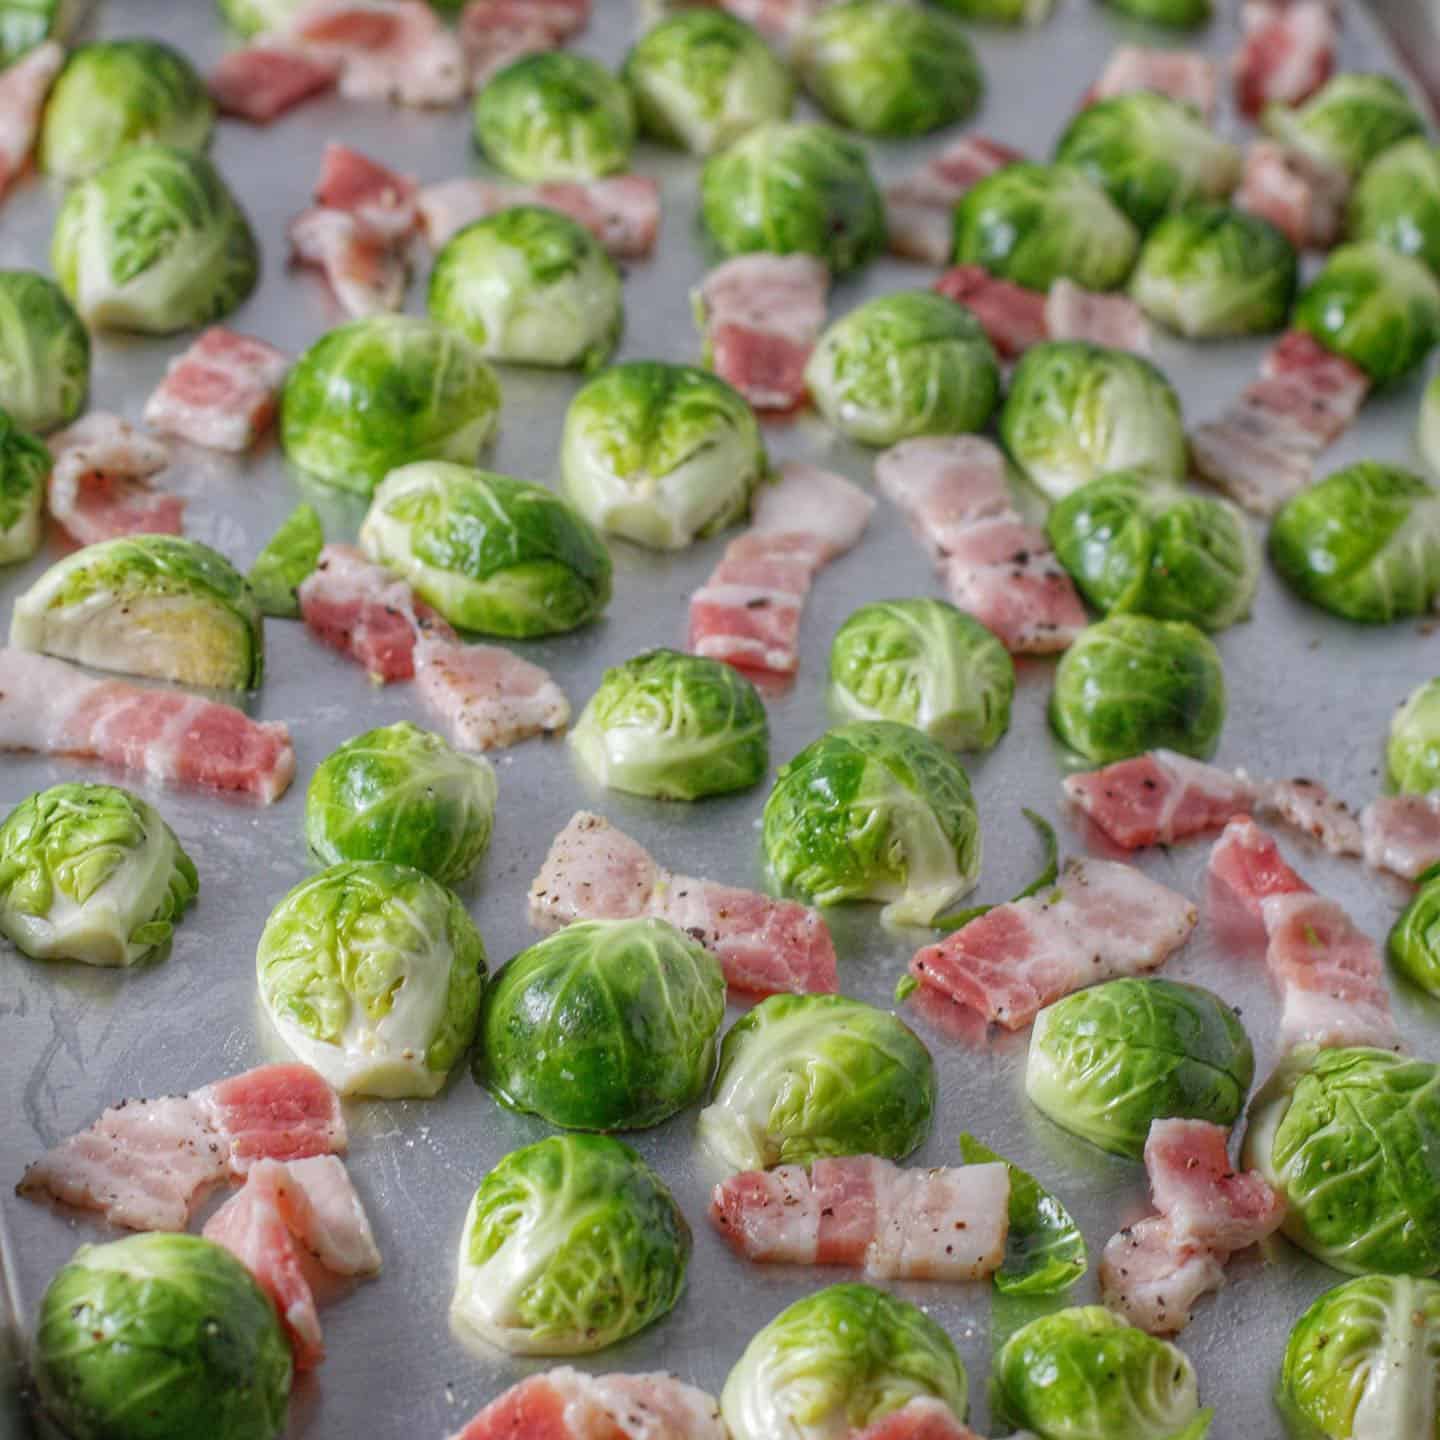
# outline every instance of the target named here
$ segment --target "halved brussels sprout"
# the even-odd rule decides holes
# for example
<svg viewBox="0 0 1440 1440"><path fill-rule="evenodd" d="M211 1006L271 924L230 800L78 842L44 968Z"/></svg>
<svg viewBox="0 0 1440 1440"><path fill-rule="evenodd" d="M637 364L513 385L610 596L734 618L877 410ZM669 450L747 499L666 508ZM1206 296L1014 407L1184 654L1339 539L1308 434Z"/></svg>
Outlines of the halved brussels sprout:
<svg viewBox="0 0 1440 1440"><path fill-rule="evenodd" d="M669 1313L681 1295L692 1244L690 1229L664 1182L627 1145L600 1135L555 1136L510 1153L481 1181L467 1213L460 1245L458 1280L451 1307L451 1320L461 1333L518 1355L566 1355L590 1353L629 1337Z"/></svg>
<svg viewBox="0 0 1440 1440"><path fill-rule="evenodd" d="M917 1149L928 1136L936 1097L936 1081L932 1059L921 1039L893 1014L841 995L783 995L766 998L732 1026L724 1038L710 1104L700 1114L698 1133L702 1144L736 1171L764 1169L783 1163L807 1164L824 1156L876 1154L898 1161Z"/></svg>
<svg viewBox="0 0 1440 1440"><path fill-rule="evenodd" d="M1260 120L1263 126L1273 137L1356 180L1381 153L1404 139L1425 133L1425 122L1402 86L1390 77L1377 74L1343 72L1334 76L1323 88L1297 108L1275 102L1267 105Z"/></svg>
<svg viewBox="0 0 1440 1440"><path fill-rule="evenodd" d="M1054 9L1055 0L937 0L942 7L971 20L988 23L1031 26L1043 23Z"/></svg>
<svg viewBox="0 0 1440 1440"><path fill-rule="evenodd" d="M87 0L0 0L0 67L6 66L23 54L47 40L65 41L87 8Z"/></svg>
<svg viewBox="0 0 1440 1440"><path fill-rule="evenodd" d="M707 231L719 250L726 255L754 252L807 253L823 259L836 276L861 267L886 249L885 207L862 145L827 125L774 123L758 126L727 149L707 160L701 176L701 215Z"/></svg>
<svg viewBox="0 0 1440 1440"><path fill-rule="evenodd" d="M468 338L434 321L387 314L357 321L327 333L307 349L288 373L282 395L280 433L285 454L292 462L329 485L368 496L391 470L420 460L449 460L471 465L498 429L501 395L499 384L477 347Z"/></svg>
<svg viewBox="0 0 1440 1440"><path fill-rule="evenodd" d="M581 514L544 486L440 461L430 461L395 469L379 487L361 529L360 540L369 557L405 575L418 594L458 628L491 635L525 639L567 632L598 619L611 597L612 565L603 541Z"/></svg>
<svg viewBox="0 0 1440 1440"><path fill-rule="evenodd" d="M1415 688L1392 718L1387 748L1387 769L1390 784L1400 793L1423 793L1440 789L1440 678L1435 678Z"/></svg>
<svg viewBox="0 0 1440 1440"><path fill-rule="evenodd" d="M890 445L912 436L978 431L987 423L999 398L1000 380L996 355L977 318L965 306L932 291L902 291L869 300L829 327L821 337L806 366L805 379L813 400L830 424L850 438L875 446Z"/></svg>
<svg viewBox="0 0 1440 1440"><path fill-rule="evenodd" d="M680 549L743 518L768 468L764 443L752 409L729 384L702 369L656 361L633 361L612 367L586 384L574 397L565 417L561 453L562 478L568 499L599 529L656 549Z"/></svg>
<svg viewBox="0 0 1440 1440"><path fill-rule="evenodd" d="M107 670L210 688L250 690L260 687L264 672L263 622L258 603L246 580L222 555L200 542L179 536L142 534L89 545L52 565L13 605L10 644Z"/></svg>
<svg viewBox="0 0 1440 1440"><path fill-rule="evenodd" d="M1346 217L1346 234L1353 241L1372 241L1425 262L1433 272L1440 272L1440 149L1420 135L1391 146L1365 168L1351 194Z"/></svg>
<svg viewBox="0 0 1440 1440"><path fill-rule="evenodd" d="M0 401L17 425L42 433L70 423L83 411L89 390L91 349L89 334L62 290L49 278L32 271L0 270Z"/></svg>
<svg viewBox="0 0 1440 1440"><path fill-rule="evenodd" d="M50 453L44 444L18 427L10 415L0 409L0 566L31 558L40 546L46 495L46 484L52 465Z"/></svg>
<svg viewBox="0 0 1440 1440"><path fill-rule="evenodd" d="M300 618L298 587L315 569L324 545L323 528L317 512L307 503L295 508L262 549L247 577L263 613L278 618Z"/></svg>
<svg viewBox="0 0 1440 1440"><path fill-rule="evenodd" d="M1440 997L1440 875L1426 871L1419 888L1390 931L1387 944L1388 956L1393 967L1419 988L1432 996Z"/></svg>
<svg viewBox="0 0 1440 1440"><path fill-rule="evenodd" d="M262 32L283 30L305 4L307 0L217 0L218 8L225 21L242 37L248 38Z"/></svg>

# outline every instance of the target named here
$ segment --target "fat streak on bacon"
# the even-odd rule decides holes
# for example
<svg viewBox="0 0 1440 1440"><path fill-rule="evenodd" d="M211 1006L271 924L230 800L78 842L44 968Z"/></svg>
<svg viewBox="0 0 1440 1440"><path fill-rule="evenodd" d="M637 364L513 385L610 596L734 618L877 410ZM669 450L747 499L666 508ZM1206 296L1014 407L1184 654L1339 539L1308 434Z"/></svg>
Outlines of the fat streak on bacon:
<svg viewBox="0 0 1440 1440"><path fill-rule="evenodd" d="M571 712L567 698L546 670L500 646L475 643L465 645L438 632L421 636L414 649L415 685L424 704L445 724L453 743L463 750L482 751L506 747L531 736L561 732L569 723Z"/></svg>
<svg viewBox="0 0 1440 1440"><path fill-rule="evenodd" d="M991 275L980 265L959 265L946 270L933 286L937 292L963 305L973 313L1002 360L1012 360L1049 337L1046 311L1047 299L1044 294Z"/></svg>
<svg viewBox="0 0 1440 1440"><path fill-rule="evenodd" d="M1440 791L1426 794L1406 794L1378 797L1361 812L1360 820L1364 858L1369 865L1408 880L1416 880L1425 870L1440 862Z"/></svg>
<svg viewBox="0 0 1440 1440"><path fill-rule="evenodd" d="M1245 37L1231 64L1237 103L1242 113L1254 120L1269 103L1298 106L1321 89L1334 71L1338 28L1336 18L1326 0L1247 0L1240 10Z"/></svg>
<svg viewBox="0 0 1440 1440"><path fill-rule="evenodd" d="M154 489L149 481L170 465L169 449L113 414L96 411L48 439L53 465L48 482L48 501L51 516L72 539L82 546L139 533L181 534L186 501L178 495Z"/></svg>
<svg viewBox="0 0 1440 1440"><path fill-rule="evenodd" d="M1351 182L1344 172L1273 140L1255 140L1246 148L1242 180L1231 202L1238 208L1264 218L1281 230L1297 249L1328 249L1339 236Z"/></svg>
<svg viewBox="0 0 1440 1440"><path fill-rule="evenodd" d="M320 58L294 47L267 40L226 54L208 76L208 88L222 114L265 126L302 104L334 89L342 66L334 60Z"/></svg>
<svg viewBox="0 0 1440 1440"><path fill-rule="evenodd" d="M1340 856L1359 856L1364 849L1360 822L1348 804L1331 794L1322 783L1308 778L1264 781L1258 785L1253 813L1262 818L1275 819L1317 840L1329 853Z"/></svg>
<svg viewBox="0 0 1440 1440"><path fill-rule="evenodd" d="M983 135L967 134L946 146L915 171L884 189L890 252L903 258L944 266L950 259L953 247L953 213L955 204L980 180L1002 168L1025 158L1023 153Z"/></svg>
<svg viewBox="0 0 1440 1440"><path fill-rule="evenodd" d="M590 17L590 0L469 0L458 19L457 33L470 68L470 82L475 89L481 87L500 68L527 55L544 52L560 46L586 26Z"/></svg>
<svg viewBox="0 0 1440 1440"><path fill-rule="evenodd" d="M1219 86L1217 67L1213 60L1196 52L1163 50L1139 46L1124 45L1116 49L1100 76L1084 97L1085 105L1141 91L1158 92L1197 111L1208 122L1213 121Z"/></svg>
<svg viewBox="0 0 1440 1440"><path fill-rule="evenodd" d="M277 409L280 389L289 365L288 356L269 344L219 326L206 330L182 355L169 362L165 379L146 404L143 418L152 429L206 447L238 454L250 449L269 427Z"/></svg>
<svg viewBox="0 0 1440 1440"><path fill-rule="evenodd" d="M47 41L30 50L0 71L0 200L28 172L48 94L66 59L64 47L53 41Z"/></svg>

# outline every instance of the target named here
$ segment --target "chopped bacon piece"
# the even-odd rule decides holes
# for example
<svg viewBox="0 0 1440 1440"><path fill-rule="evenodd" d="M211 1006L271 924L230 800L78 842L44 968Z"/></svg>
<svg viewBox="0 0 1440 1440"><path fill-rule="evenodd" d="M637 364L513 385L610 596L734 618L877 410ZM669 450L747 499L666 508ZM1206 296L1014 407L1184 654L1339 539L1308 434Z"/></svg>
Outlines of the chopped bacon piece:
<svg viewBox="0 0 1440 1440"><path fill-rule="evenodd" d="M341 144L329 142L323 155L321 174L314 196L317 205L325 209L344 211L353 215L365 231L378 238L397 241L406 239L416 230L419 221L417 205L418 187L414 179L396 172L361 153Z"/></svg>
<svg viewBox="0 0 1440 1440"><path fill-rule="evenodd" d="M180 534L186 502L182 497L153 489L147 481L170 465L168 449L111 413L93 412L47 441L54 463L47 487L51 516L81 546L136 533Z"/></svg>
<svg viewBox="0 0 1440 1440"><path fill-rule="evenodd" d="M1270 140L1255 140L1246 149L1242 181L1233 198L1234 205L1269 221L1289 237L1296 248L1329 248L1338 238L1350 185L1348 175L1294 149Z"/></svg>
<svg viewBox="0 0 1440 1440"><path fill-rule="evenodd" d="M1074 340L1145 355L1151 351L1151 330L1144 314L1134 300L1122 294L1104 294L1086 290L1063 278L1054 283L1045 299L1043 319L1048 337L1056 341Z"/></svg>
<svg viewBox="0 0 1440 1440"><path fill-rule="evenodd" d="M852 1440L979 1440L975 1433L958 1419L947 1405L938 1399L923 1397L909 1400L900 1409L852 1434ZM1017 1436L1015 1440L1025 1440L1025 1436Z"/></svg>
<svg viewBox="0 0 1440 1440"><path fill-rule="evenodd" d="M30 50L0 71L0 199L27 172L39 132L45 101L66 59L64 47L56 42L47 41Z"/></svg>
<svg viewBox="0 0 1440 1440"><path fill-rule="evenodd" d="M1130 850L1161 844L1170 844L1225 825L1233 817L1250 813L1255 801L1255 788L1246 778L1162 748L1097 770L1069 776L1061 783L1065 796L1115 844Z"/></svg>
<svg viewBox="0 0 1440 1440"><path fill-rule="evenodd" d="M1261 365L1261 379L1245 392L1254 403L1289 418L1323 447L1336 441L1356 419L1372 385L1367 375L1349 360L1330 351L1307 332L1292 330L1282 335L1266 352Z"/></svg>
<svg viewBox="0 0 1440 1440"><path fill-rule="evenodd" d="M1364 808L1360 816L1364 857L1367 864L1409 880L1417 879L1428 867L1440 862L1440 791L1426 794L1404 794L1377 798Z"/></svg>
<svg viewBox="0 0 1440 1440"><path fill-rule="evenodd" d="M1189 435L1192 463L1197 475L1213 484L1247 511L1260 516L1271 516L1310 483L1313 473L1313 453L1286 443L1284 435L1276 435L1273 417L1240 401L1219 420L1198 425Z"/></svg>
<svg viewBox="0 0 1440 1440"><path fill-rule="evenodd" d="M286 45L264 42L226 54L208 77L208 88L222 114L265 126L298 106L335 88L341 70L338 63Z"/></svg>
<svg viewBox="0 0 1440 1440"><path fill-rule="evenodd" d="M1014 359L1031 347L1049 338L1046 314L1046 297L1041 293L992 276L982 266L960 265L948 269L935 284L934 289L939 293L966 306L976 317L1002 359Z"/></svg>
<svg viewBox="0 0 1440 1440"><path fill-rule="evenodd" d="M982 135L964 135L931 157L921 168L885 189L890 252L902 257L943 266L951 257L953 246L953 210L956 203L979 181L995 171L1025 158L1022 153Z"/></svg>
<svg viewBox="0 0 1440 1440"><path fill-rule="evenodd" d="M1298 106L1318 91L1334 72L1338 24L1326 0L1247 0L1241 11L1245 37L1232 60L1232 70L1237 103L1242 112L1254 120L1269 103Z"/></svg>
<svg viewBox="0 0 1440 1440"><path fill-rule="evenodd" d="M277 407L280 387L289 365L288 356L266 343L218 326L205 331L185 353L169 363L165 380L148 400L143 417L151 428L201 446L237 453L249 450L270 425Z"/></svg>
<svg viewBox="0 0 1440 1440"><path fill-rule="evenodd" d="M556 48L584 28L590 18L590 0L469 0L458 21L457 32L471 69L471 84L478 89L498 70L523 56Z"/></svg>
<svg viewBox="0 0 1440 1440"><path fill-rule="evenodd" d="M1362 854L1363 846L1360 822L1348 804L1331 795L1321 782L1303 778L1265 782L1258 787L1255 813L1267 818L1274 818L1318 840L1330 854L1345 856Z"/></svg>
<svg viewBox="0 0 1440 1440"><path fill-rule="evenodd" d="M409 273L409 264L403 252L367 231L354 215L341 211L315 207L301 213L290 223L289 236L294 262L321 269L344 313L356 319L400 310Z"/></svg>
<svg viewBox="0 0 1440 1440"><path fill-rule="evenodd" d="M1153 1215L1119 1231L1105 1244L1099 1271L1103 1302L1129 1323L1154 1335L1176 1335L1189 1324L1195 1303L1205 1295L1220 1290L1225 1282L1223 1262L1205 1246L1180 1240L1164 1219Z"/></svg>
<svg viewBox="0 0 1440 1440"><path fill-rule="evenodd" d="M462 749L480 751L506 747L530 736L560 732L568 725L571 713L569 702L547 671L502 647L484 644L465 644L439 636L422 636L414 650L416 687L423 701L447 725L453 742Z"/></svg>
<svg viewBox="0 0 1440 1440"><path fill-rule="evenodd" d="M1125 45L1117 48L1098 79L1085 96L1086 105L1140 91L1158 92L1195 110L1208 121L1213 121L1219 85L1216 63L1210 58L1192 51L1172 51Z"/></svg>

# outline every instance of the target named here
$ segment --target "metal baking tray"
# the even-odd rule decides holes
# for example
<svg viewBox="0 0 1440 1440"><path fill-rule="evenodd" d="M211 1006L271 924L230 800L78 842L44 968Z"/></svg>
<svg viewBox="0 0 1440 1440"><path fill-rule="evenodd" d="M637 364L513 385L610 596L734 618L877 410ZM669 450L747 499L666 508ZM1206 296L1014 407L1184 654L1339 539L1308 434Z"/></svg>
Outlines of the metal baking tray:
<svg viewBox="0 0 1440 1440"><path fill-rule="evenodd" d="M22 1334L49 1277L79 1243L109 1238L101 1224L14 1198L22 1165L121 1097L174 1092L285 1054L256 1005L253 949L271 906L310 869L301 832L307 775L341 739L421 711L404 685L381 690L293 623L270 622L268 678L254 713L291 724L300 762L296 786L269 810L168 790L151 794L199 866L203 890L165 963L125 974L0 956L0 1320L7 1298ZM548 1133L544 1123L505 1112L461 1072L435 1101L350 1103L351 1170L373 1216L387 1268L324 1315L330 1359L293 1394L293 1437L440 1438L537 1364L463 1349L446 1324L459 1228L473 1187L503 1154ZM1387 718L1410 687L1440 670L1440 652L1423 627L1355 628L1300 604L1266 570L1253 620L1219 636L1231 697L1219 760L1260 773L1313 773L1357 803L1377 792ZM496 756L501 801L492 850L464 897L497 965L535 939L525 920L525 892L554 834L578 807L598 809L680 871L762 887L757 825L766 790L691 806L652 803L597 790L559 742L534 742ZM285 221L307 202L325 140L339 138L429 182L477 169L465 112L426 114L332 102L310 105L266 131L222 124L213 154L247 206L265 251L264 285L231 323L297 353L340 319L319 280L286 269ZM711 1166L696 1147L694 1110L631 1140L672 1186L696 1233L687 1292L672 1315L644 1335L583 1362L594 1370L665 1368L716 1392L750 1335L786 1305L844 1272L745 1266L725 1249L704 1218ZM1026 1104L1022 1088L1026 1034L962 1042L908 1009L935 1053L942 1085L932 1134L917 1163L957 1163L956 1134L968 1129L1051 1183L1077 1215L1093 1252L1146 1206L1143 1171L1063 1134ZM1285 1333L1304 1305L1340 1277L1278 1242L1268 1262L1245 1258L1182 1338L1217 1414L1213 1440L1271 1440L1282 1432L1270 1399ZM989 87L976 126L1043 156L1116 42L1148 36L1086 0L1062 0L1052 21L1031 33L976 32ZM802 671L792 692L770 702L776 766L827 725L823 686L828 637L855 605L878 598L938 592L929 567L893 508L882 503L861 546L820 576L804 618ZM607 666L650 646L682 643L687 594L711 571L723 538L671 557L616 543L616 597L603 623L526 650L558 677L578 711ZM1011 732L993 753L970 763L985 828L981 899L1002 898L1031 875L1038 853L1021 805L1058 817L1059 758L1045 723L1051 664L1023 662ZM623 357L696 359L687 295L707 265L696 224L696 161L642 145L635 166L664 185L664 226L656 257L629 269ZM242 462L177 447L172 482L190 496L189 531L246 566L301 491L274 448ZM495 469L555 481L559 423L577 378L508 368ZM1243 1010L1262 1076L1274 1062L1277 1009L1259 962L1224 954L1203 926L1165 973L1210 984ZM974 1424L987 1434L993 1299L988 1285L897 1287L950 1331L971 1373ZM915 941L884 933L871 906L831 912L845 992L886 1006ZM163 35L208 68L226 45L209 0L108 0L95 23L100 35ZM1190 346L1161 338L1156 358L1180 388L1190 420L1209 417L1254 374L1260 342ZM181 342L104 337L96 346L93 403L139 420L143 402ZM1379 939L1404 901L1404 891L1289 838L1299 868ZM1413 463L1419 381L1376 398L1326 463L1370 457ZM0 214L0 266L45 266L58 190L41 180L23 187ZM868 483L873 457L804 419L767 431L775 458L809 457ZM95 767L0 755L0 814L35 790ZM633 0L600 0L580 48L616 64L635 35ZM1400 70L1369 10L1347 5L1342 61L1345 68ZM834 315L877 293L931 282L932 270L885 260L835 290ZM1156 878L1200 900L1206 843L1139 857ZM1400 1028L1415 1052L1440 1059L1440 1008L1396 987ZM873 146L881 177L896 177L943 139ZM56 551L0 575L0 620ZM319 496L331 538L353 538L361 506ZM1200 42L1219 57L1235 48L1239 22L1230 3ZM0 1390L0 1433L19 1427L13 1366ZM1096 1298L1093 1269L1073 1299ZM1062 822L1063 845L1077 851L1080 835ZM410 309L423 305L423 274L411 288Z"/></svg>

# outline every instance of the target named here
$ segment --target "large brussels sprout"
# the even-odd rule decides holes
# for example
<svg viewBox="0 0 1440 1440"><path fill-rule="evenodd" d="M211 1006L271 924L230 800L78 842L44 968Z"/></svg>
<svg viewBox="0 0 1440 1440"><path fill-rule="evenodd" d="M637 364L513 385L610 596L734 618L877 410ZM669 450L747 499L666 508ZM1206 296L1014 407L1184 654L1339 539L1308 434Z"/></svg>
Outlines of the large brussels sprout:
<svg viewBox="0 0 1440 1440"><path fill-rule="evenodd" d="M860 267L882 252L886 244L885 208L862 145L827 125L771 123L757 127L727 149L707 160L701 176L701 214L707 231L719 250L726 255L754 252L807 253L821 258L837 276Z"/></svg>
<svg viewBox="0 0 1440 1440"><path fill-rule="evenodd" d="M486 972L486 956L481 936L458 899L431 877L412 867L379 860L334 865L294 887L271 912L258 944L256 962L261 1001L288 1047L343 1093L390 1097L433 1097L467 1049L477 1026Z"/></svg>
<svg viewBox="0 0 1440 1440"><path fill-rule="evenodd" d="M377 491L361 530L361 542L370 557L404 574L419 595L458 628L498 636L529 638L569 631L598 618L609 601L612 583L611 559L599 535L569 504L542 485L433 460L393 471Z"/></svg>
<svg viewBox="0 0 1440 1440"><path fill-rule="evenodd" d="M306 836L310 849L325 865L350 860L380 860L419 869L445 885L456 885L471 873L490 844L498 790L494 769L484 757L457 752L437 735L404 721L356 736L333 751L313 774L306 797Z"/></svg>
<svg viewBox="0 0 1440 1440"><path fill-rule="evenodd" d="M55 563L13 604L10 644L108 670L205 687L244 690L259 688L264 674L263 622L259 606L247 582L222 555L200 542L178 536L143 534L92 544Z"/></svg>
<svg viewBox="0 0 1440 1440"><path fill-rule="evenodd" d="M31 558L40 547L47 483L52 464L50 453L43 443L19 428L10 415L0 409L0 566Z"/></svg>
<svg viewBox="0 0 1440 1440"><path fill-rule="evenodd" d="M1276 517L1269 534L1269 555L1281 575L1304 599L1346 619L1369 623L1386 623L1427 613L1440 595L1440 493L1420 477L1399 466L1364 461L1344 468L1290 499Z"/></svg>
<svg viewBox="0 0 1440 1440"><path fill-rule="evenodd" d="M723 1041L711 1102L700 1115L699 1134L703 1145L737 1171L768 1168L781 1163L805 1164L825 1156L876 1154L899 1160L914 1151L928 1136L936 1095L933 1061L922 1041L893 1014L839 995L775 995L763 1000L730 1029Z"/></svg>
<svg viewBox="0 0 1440 1440"><path fill-rule="evenodd" d="M1330 167L1341 170L1352 180L1359 178L1371 162L1401 140L1424 133L1425 122L1402 86L1390 77L1376 74L1343 72L1334 76L1321 90L1296 109L1278 102L1266 106L1261 121L1264 128L1278 139Z"/></svg>
<svg viewBox="0 0 1440 1440"><path fill-rule="evenodd" d="M721 1415L733 1440L826 1440L858 1434L914 1400L933 1397L949 1408L958 1422L965 1415L968 1385L963 1363L947 1333L918 1307L866 1284L833 1285L792 1304L753 1337L728 1376L721 1397Z"/></svg>
<svg viewBox="0 0 1440 1440"><path fill-rule="evenodd" d="M605 1131L641 1129L656 1125L702 1098L714 1065L716 1036L724 1017L727 984L717 959L699 943L661 919L619 919L574 923L510 959L485 998L476 1076L501 1102L566 1128Z"/></svg>
<svg viewBox="0 0 1440 1440"><path fill-rule="evenodd" d="M927 924L976 885L982 858L979 820L965 767L939 743L911 726L887 721L861 721L831 729L781 768L763 812L763 841L772 875L781 886L821 905L858 900L885 901L887 922Z"/></svg>
<svg viewBox="0 0 1440 1440"><path fill-rule="evenodd" d="M282 393L280 435L287 458L327 484L366 495L392 470L415 461L437 459L472 464L497 431L501 398L499 384L474 343L441 323L405 316L387 315L357 321L329 332L308 348L288 373Z"/></svg>
<svg viewBox="0 0 1440 1440"><path fill-rule="evenodd" d="M458 1281L450 1312L456 1328L515 1355L567 1355L593 1352L631 1336L670 1312L682 1292L693 1239L684 1218L665 1184L628 1146L603 1136L569 1135L552 1137L509 1154L483 1179L470 1205L461 1238Z"/></svg>
<svg viewBox="0 0 1440 1440"><path fill-rule="evenodd" d="M34 1345L33 1375L42 1410L72 1440L190 1440L201 1434L213 1440L275 1440L285 1429L292 1373L291 1351L275 1307L243 1263L222 1246L194 1235L147 1233L102 1245L84 1245L54 1276L41 1299Z"/></svg>
<svg viewBox="0 0 1440 1440"><path fill-rule="evenodd" d="M1435 678L1417 687L1392 718L1387 747L1387 769L1390 784L1400 793L1423 793L1440 789L1440 678Z"/></svg>
<svg viewBox="0 0 1440 1440"><path fill-rule="evenodd" d="M805 372L806 385L823 416L847 437L872 445L889 445L912 436L979 431L991 417L1000 391L999 369L994 350L978 320L965 306L931 291L904 291L871 299L828 328L813 351Z"/></svg>
<svg viewBox="0 0 1440 1440"><path fill-rule="evenodd" d="M1202 987L1155 978L1122 978L1077 991L1039 1012L1029 1046L1025 1085L1029 1100L1059 1126L1108 1151L1140 1160L1152 1121L1165 1118L1198 1118L1229 1127L1241 1112L1255 1072L1251 1043L1229 1005Z"/></svg>
<svg viewBox="0 0 1440 1440"><path fill-rule="evenodd" d="M1375 242L1425 262L1433 272L1440 272L1440 149L1419 135L1390 147L1366 167L1352 192L1347 210L1346 233L1351 240Z"/></svg>
<svg viewBox="0 0 1440 1440"><path fill-rule="evenodd" d="M1075 341L1044 343L1030 348L1016 367L999 422L1000 434L1013 460L1042 492L1055 501L1098 476L1124 470L1148 470L1161 479L1181 479L1187 471L1188 453L1179 398L1163 374L1146 359L1129 353Z"/></svg>
<svg viewBox="0 0 1440 1440"><path fill-rule="evenodd" d="M0 67L6 66L23 54L47 40L64 41L82 17L87 5L85 0L0 0Z"/></svg>
<svg viewBox="0 0 1440 1440"><path fill-rule="evenodd" d="M217 0L218 8L225 21L241 36L247 38L265 31L277 31L286 27L308 0Z"/></svg>
<svg viewBox="0 0 1440 1440"><path fill-rule="evenodd" d="M0 270L0 402L17 425L42 433L69 423L83 411L89 388L91 350L88 332L63 292L52 280L33 271Z"/></svg>
<svg viewBox="0 0 1440 1440"><path fill-rule="evenodd" d="M656 549L680 549L743 518L767 468L764 443L752 409L730 385L702 369L656 361L634 361L612 367L586 384L574 397L565 418L561 449L561 465L566 495L599 529Z"/></svg>
<svg viewBox="0 0 1440 1440"><path fill-rule="evenodd" d="M262 549L247 577L264 614L280 618L300 618L298 588L315 569L324 546L323 528L318 513L310 504L301 504L294 509Z"/></svg>
<svg viewBox="0 0 1440 1440"><path fill-rule="evenodd" d="M1425 879L1388 934L1387 950L1392 966L1420 989L1432 996L1440 997L1440 877L1427 871Z"/></svg>

